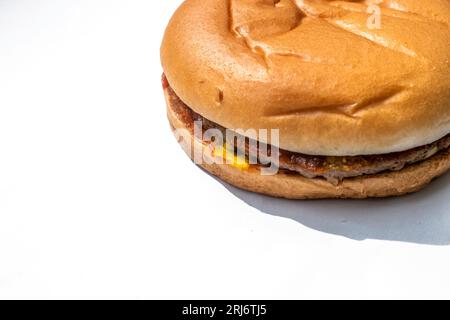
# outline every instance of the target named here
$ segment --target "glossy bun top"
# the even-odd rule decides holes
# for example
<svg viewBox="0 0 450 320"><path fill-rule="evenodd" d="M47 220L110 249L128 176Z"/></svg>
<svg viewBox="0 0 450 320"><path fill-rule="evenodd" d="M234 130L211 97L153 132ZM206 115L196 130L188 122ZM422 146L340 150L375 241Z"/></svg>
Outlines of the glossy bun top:
<svg viewBox="0 0 450 320"><path fill-rule="evenodd" d="M210 120L232 129L280 129L280 147L291 151L317 155L349 155L380 154L406 150L430 143L450 133L450 0L385 0L377 6L378 1L272 0L186 0L176 12L167 27L161 50L162 65L169 83L180 98L194 110Z"/></svg>

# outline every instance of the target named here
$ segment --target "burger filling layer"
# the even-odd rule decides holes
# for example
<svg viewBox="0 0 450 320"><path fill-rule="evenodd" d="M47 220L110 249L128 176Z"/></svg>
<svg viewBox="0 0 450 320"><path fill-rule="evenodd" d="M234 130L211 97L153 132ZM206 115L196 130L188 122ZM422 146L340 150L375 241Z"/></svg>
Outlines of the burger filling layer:
<svg viewBox="0 0 450 320"><path fill-rule="evenodd" d="M415 163L428 159L450 147L450 134L431 144L400 152L375 155L351 156L343 156L339 157L333 156L316 156L292 152L285 150L279 150L279 167L286 172L301 174L303 176L310 178L322 177L335 184L344 179L363 175L376 174L385 171L397 171L402 169L406 166ZM176 114L179 119L184 123L185 127L193 132L195 121L201 121L203 126L202 129L205 131L209 129L218 129L224 132L225 128L203 117L195 112L184 103L176 94L163 75L163 85L165 90L167 90L171 108ZM264 147L264 150L271 150L270 146L263 145L260 143L250 143L246 138L245 149L246 156L259 154L258 147Z"/></svg>

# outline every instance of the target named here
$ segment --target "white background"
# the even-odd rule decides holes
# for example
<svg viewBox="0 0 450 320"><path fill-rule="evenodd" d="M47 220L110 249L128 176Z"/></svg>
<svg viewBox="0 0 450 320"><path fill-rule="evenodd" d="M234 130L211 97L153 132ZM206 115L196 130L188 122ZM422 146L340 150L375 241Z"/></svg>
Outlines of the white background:
<svg viewBox="0 0 450 320"><path fill-rule="evenodd" d="M450 298L450 175L445 175L422 193L397 199L358 201L320 201L300 202L272 199L236 190L219 182L191 164L171 135L165 116L165 105L160 83L159 47L165 25L180 1L116 0L0 0L0 298L370 298Z"/></svg>

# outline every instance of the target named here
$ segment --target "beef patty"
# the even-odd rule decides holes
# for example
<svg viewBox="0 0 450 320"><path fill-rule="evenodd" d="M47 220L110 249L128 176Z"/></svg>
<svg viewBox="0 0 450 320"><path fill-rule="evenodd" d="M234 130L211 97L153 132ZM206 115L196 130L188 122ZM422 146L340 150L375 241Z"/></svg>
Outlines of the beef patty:
<svg viewBox="0 0 450 320"><path fill-rule="evenodd" d="M385 154L356 156L316 156L292 152L280 149L279 152L279 164L280 168L294 173L298 173L309 178L323 177L333 184L338 184L341 179L355 177L362 175L375 174L385 171L395 171L403 169L407 165L419 162L427 159L450 147L450 134L433 143L405 151ZM225 132L225 128L201 116L188 107L176 94L168 83L164 75L162 80L164 89L168 90L170 102L173 110L177 115L185 124L187 128L193 131L195 121L202 121L204 131L214 128ZM260 143L255 144L251 143L246 138L245 149L246 155L258 155L258 148L263 147L267 150L271 150L270 146L263 145Z"/></svg>

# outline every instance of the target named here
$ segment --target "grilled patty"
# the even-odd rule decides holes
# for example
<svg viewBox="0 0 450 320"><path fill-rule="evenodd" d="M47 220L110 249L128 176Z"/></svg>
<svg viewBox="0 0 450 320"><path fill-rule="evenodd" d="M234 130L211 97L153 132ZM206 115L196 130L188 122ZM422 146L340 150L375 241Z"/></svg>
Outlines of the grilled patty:
<svg viewBox="0 0 450 320"><path fill-rule="evenodd" d="M419 162L427 159L450 147L450 134L431 144L400 152L376 155L350 156L333 157L329 156L315 156L292 152L280 149L279 152L279 165L281 169L297 173L309 178L323 177L335 185L344 179L363 175L374 174L386 171L395 171L403 169L407 165ZM201 116L188 107L176 94L163 76L162 80L164 89L168 90L170 103L177 116L185 123L185 127L193 131L195 121L202 121L204 131L214 128L225 132L225 128ZM271 147L258 143L255 149L255 144L249 143L246 138L245 151L246 155L259 155L258 148L263 147L267 150L271 150Z"/></svg>

